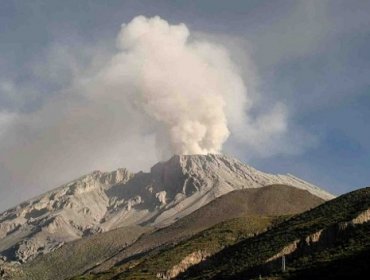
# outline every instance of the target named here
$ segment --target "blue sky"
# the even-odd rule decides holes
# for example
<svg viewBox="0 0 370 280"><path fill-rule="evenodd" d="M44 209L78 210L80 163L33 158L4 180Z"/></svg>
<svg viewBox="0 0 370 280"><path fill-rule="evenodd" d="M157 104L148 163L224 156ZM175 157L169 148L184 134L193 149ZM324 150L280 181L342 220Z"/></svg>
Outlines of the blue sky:
<svg viewBox="0 0 370 280"><path fill-rule="evenodd" d="M253 80L250 70L243 71L245 80L251 79L251 93L258 95L258 101L252 109L256 114L267 110L277 102L284 103L289 113L289 126L291 130L285 137L285 147L274 153L259 155L241 145L234 145L232 137L224 146L225 151L262 170L277 173L291 173L337 194L370 185L370 131L368 122L370 115L370 1L317 0L293 1L286 0L272 1L58 1L13 1L5 0L0 2L0 111L8 117L31 114L39 110L70 85L77 71L81 76L91 68L91 53L98 53L96 65L105 60L116 47L116 37L122 25L140 14L149 17L158 15L172 24L185 23L195 37L211 38L230 49L231 57L243 70L246 54L253 67ZM36 174L17 180L25 170L32 170L33 160L38 155L45 157L45 161L50 162L51 158L36 152L24 161L24 166L18 168L0 162L0 209L10 207L15 203L53 187L57 184L96 167L109 168L128 163L131 154L121 161L116 159L107 165L97 157L92 165L79 161L77 166L54 180L55 172L50 172L45 162L35 169ZM27 136L36 134L25 126L18 135L22 140L13 145L6 143L0 149L18 148L19 143L27 143ZM290 150L296 143L300 148ZM60 167L56 164L51 164L55 170ZM61 160L56 152L55 161ZM64 173L63 164L58 172ZM295 137L298 130L300 137ZM150 166L150 161L143 168Z"/></svg>

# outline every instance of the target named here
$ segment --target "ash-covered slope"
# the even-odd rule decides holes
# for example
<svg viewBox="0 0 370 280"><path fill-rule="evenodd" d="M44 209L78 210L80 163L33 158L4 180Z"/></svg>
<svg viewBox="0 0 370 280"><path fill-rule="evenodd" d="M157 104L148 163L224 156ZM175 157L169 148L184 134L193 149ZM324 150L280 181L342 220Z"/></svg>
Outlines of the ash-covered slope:
<svg viewBox="0 0 370 280"><path fill-rule="evenodd" d="M111 185L118 183L123 183L130 179L133 175L123 168L110 173L105 173L97 171L73 181L67 184L23 203L0 214L0 255L6 256L9 260L17 260L24 262L39 254L46 253L59 247L65 243L93 233L103 231L104 227L103 219L108 209L113 209L119 206L119 202L113 200L105 194Z"/></svg>
<svg viewBox="0 0 370 280"><path fill-rule="evenodd" d="M232 158L221 155L194 155L190 156L175 156L166 162L162 162L154 165L149 173L140 172L136 174L129 173L125 168L109 173L96 171L92 173L38 197L25 202L12 209L6 211L0 215L0 254L10 259L25 262L33 258L37 255L47 253L67 242L98 232L107 231L121 226L140 225L147 225L164 226L172 223L178 219L187 215L205 205L214 199L231 191L247 188L255 188L275 184L282 184L306 190L315 195L326 200L334 197L328 193L310 184L290 175L273 175L261 172Z"/></svg>
<svg viewBox="0 0 370 280"><path fill-rule="evenodd" d="M159 163L152 168L151 173L154 178L159 182L157 192L160 192L169 202L161 213L155 218L155 223L170 223L175 219L185 216L216 198L229 192L235 190L247 188L256 188L270 185L279 184L286 185L306 190L315 195L325 200L333 199L332 195L313 185L291 175L273 175L259 171L254 168L244 164L233 158L222 155L193 155L188 156L175 156L165 163Z"/></svg>

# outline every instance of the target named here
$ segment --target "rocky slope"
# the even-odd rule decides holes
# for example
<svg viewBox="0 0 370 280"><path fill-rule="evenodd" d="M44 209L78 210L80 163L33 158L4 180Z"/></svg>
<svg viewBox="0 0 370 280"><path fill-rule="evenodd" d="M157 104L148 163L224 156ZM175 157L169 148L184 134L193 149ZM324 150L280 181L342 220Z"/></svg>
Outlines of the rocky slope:
<svg viewBox="0 0 370 280"><path fill-rule="evenodd" d="M68 279L76 275L81 274L100 263L111 257L124 250L137 240L146 232L151 229L149 227L131 226L129 227L123 227L76 240L68 243L61 247L45 255L39 255L34 259L24 264L18 266L18 270L23 272L21 276L13 279L35 280L50 279L57 280Z"/></svg>
<svg viewBox="0 0 370 280"><path fill-rule="evenodd" d="M8 210L0 215L0 254L11 260L17 260L24 262L37 255L49 252L59 247L65 243L94 233L104 231L110 228L104 224L104 217L107 211L113 211L120 206L121 201L108 197L106 193L113 184L127 182L133 175L124 169L120 169L110 173L105 173L98 171L80 178L63 186L28 201L24 202L16 207Z"/></svg>
<svg viewBox="0 0 370 280"><path fill-rule="evenodd" d="M232 191L248 188L257 188L273 184L283 184L306 190L312 194L326 200L333 198L330 194L310 184L290 175L273 175L262 172L243 164L232 158L221 155L195 155L193 156L175 156L166 162L162 162L153 166L150 172L133 174L124 169L119 169L110 173L97 171L19 205L0 214L0 254L10 260L26 262L38 255L50 252L70 241L99 232L103 232L123 226L140 225L148 225L160 227L168 225L200 208L216 198Z"/></svg>

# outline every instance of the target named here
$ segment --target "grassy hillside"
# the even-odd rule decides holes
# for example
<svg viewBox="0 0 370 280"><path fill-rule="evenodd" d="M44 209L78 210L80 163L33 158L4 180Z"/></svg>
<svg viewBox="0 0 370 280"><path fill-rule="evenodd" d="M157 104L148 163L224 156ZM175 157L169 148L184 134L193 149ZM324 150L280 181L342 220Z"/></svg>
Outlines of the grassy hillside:
<svg viewBox="0 0 370 280"><path fill-rule="evenodd" d="M178 242L187 238L221 222L248 215L281 215L299 213L323 203L323 200L303 190L288 186L280 185L274 185L261 188L239 190L229 193L214 200L208 204L176 222L168 227L161 229L149 234L145 234L136 242L131 246L99 265L93 268L90 272L97 273L106 271L118 263L126 262L124 260L162 246Z"/></svg>
<svg viewBox="0 0 370 280"><path fill-rule="evenodd" d="M280 221L280 218L255 216L247 216L230 220L216 225L206 230L199 233L187 240L183 241L176 245L154 250L143 256L139 256L124 263L116 266L108 271L93 275L74 278L77 279L157 279L157 273L164 272L170 269L190 254L199 251L212 255L225 247L252 236L257 233L265 230L273 223Z"/></svg>
<svg viewBox="0 0 370 280"><path fill-rule="evenodd" d="M370 224L366 223L349 229L346 233L338 239L332 247L322 250L318 250L292 259L290 264L288 262L288 271L283 274L276 274L282 279L335 279L355 277L357 279L361 279L370 272L369 262L370 258Z"/></svg>
<svg viewBox="0 0 370 280"><path fill-rule="evenodd" d="M361 259L360 256L366 256L370 247L370 232L368 223L354 226L344 223L351 220L361 213L370 208L370 188L365 188L342 196L321 205L314 209L293 217L264 233L252 238L247 239L224 249L199 265L194 266L181 276L182 279L249 279L260 275L269 277L302 279L311 273L315 273L316 269L322 273L326 273L335 267L347 263L347 268L352 266L349 264ZM302 242L297 245L296 253L287 254L287 270L286 274L280 274L280 257L274 261L268 262L269 259L297 240ZM322 229L322 240L311 246L303 246L308 237L316 233ZM317 277L313 277L307 276L309 280ZM354 269L348 271L353 273Z"/></svg>

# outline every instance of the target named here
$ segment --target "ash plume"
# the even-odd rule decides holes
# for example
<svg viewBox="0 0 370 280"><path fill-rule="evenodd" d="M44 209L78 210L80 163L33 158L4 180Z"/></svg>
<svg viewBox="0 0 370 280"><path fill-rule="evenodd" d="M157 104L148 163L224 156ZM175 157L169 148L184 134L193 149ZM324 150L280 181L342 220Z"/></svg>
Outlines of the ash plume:
<svg viewBox="0 0 370 280"><path fill-rule="evenodd" d="M112 84L122 84L122 94L135 104L137 109L155 120L157 128L156 135L158 149L163 153L178 154L203 154L220 152L223 144L230 134L227 123L227 107L229 99L234 99L245 103L244 93L245 89L242 80L236 71L236 67L229 58L227 52L219 46L203 41L194 41L190 39L190 32L184 24L171 25L159 17L149 18L138 16L126 25L123 25L116 41L120 51L112 60L102 74L105 80Z"/></svg>
<svg viewBox="0 0 370 280"><path fill-rule="evenodd" d="M101 47L109 43L103 41L97 46L85 43L69 46L57 45L45 55L46 59L33 66L35 72L49 81L54 81L60 90L51 94L35 110L0 115L0 174L2 185L17 186L12 194L19 199L19 190L39 190L36 193L96 169L109 170L124 166L133 171L147 169L156 162L168 158L174 154L197 154L220 153L228 137L229 150L241 148L251 155L269 155L284 150L288 119L285 106L278 104L262 114L250 114L255 101L248 92L240 70L233 61L227 48L203 36L192 36L186 24L171 24L158 16L150 18L138 16L128 23L122 25L117 37L115 51ZM6 86L9 95L15 95L17 91L26 89ZM25 199L33 194L22 193Z"/></svg>

